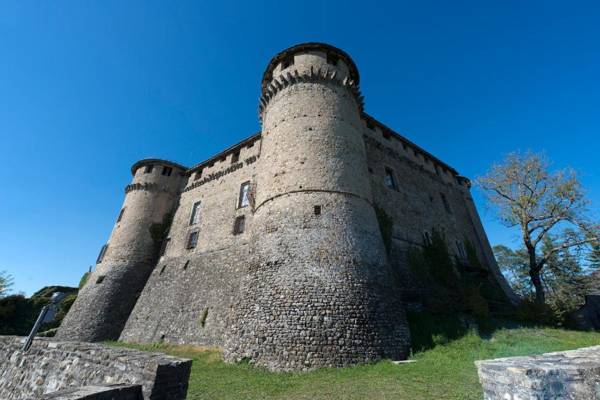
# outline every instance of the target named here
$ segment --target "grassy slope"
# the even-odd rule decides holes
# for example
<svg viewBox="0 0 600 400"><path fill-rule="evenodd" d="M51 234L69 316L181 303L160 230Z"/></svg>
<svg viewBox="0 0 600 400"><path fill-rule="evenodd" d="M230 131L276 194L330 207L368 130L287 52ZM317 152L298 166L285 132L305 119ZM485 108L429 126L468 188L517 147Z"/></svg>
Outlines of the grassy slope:
<svg viewBox="0 0 600 400"><path fill-rule="evenodd" d="M600 344L600 334L541 328L508 329L498 330L486 340L472 332L458 339L415 354L412 358L418 362L407 364L395 365L387 360L371 365L339 369L324 369L302 374L282 373L271 373L246 365L229 365L222 362L218 351L204 350L188 346L153 345L149 346L131 346L146 350L156 350L193 359L193 367L187 399L373 399L477 399L481 399L482 395L473 361L483 359L521 355L529 355L595 345Z"/></svg>

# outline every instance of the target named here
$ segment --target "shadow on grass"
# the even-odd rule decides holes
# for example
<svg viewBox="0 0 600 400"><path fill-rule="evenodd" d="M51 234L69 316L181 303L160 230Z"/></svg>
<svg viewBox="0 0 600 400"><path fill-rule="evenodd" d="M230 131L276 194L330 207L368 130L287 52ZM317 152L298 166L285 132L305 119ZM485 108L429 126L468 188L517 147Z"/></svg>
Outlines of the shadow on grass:
<svg viewBox="0 0 600 400"><path fill-rule="evenodd" d="M472 332L476 333L482 339L487 340L491 338L494 332L500 329L515 329L523 327L531 327L531 325L493 318L475 318L466 314L435 314L427 312L408 312L407 317L411 334L411 349L413 354L419 352L431 349L439 345L444 345L459 339Z"/></svg>

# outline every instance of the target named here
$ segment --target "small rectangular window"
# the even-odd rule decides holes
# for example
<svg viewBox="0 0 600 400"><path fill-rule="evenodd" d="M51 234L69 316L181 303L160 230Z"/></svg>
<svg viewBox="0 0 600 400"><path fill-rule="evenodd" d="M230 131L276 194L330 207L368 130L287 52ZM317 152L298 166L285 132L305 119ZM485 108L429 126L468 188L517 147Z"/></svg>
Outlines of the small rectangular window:
<svg viewBox="0 0 600 400"><path fill-rule="evenodd" d="M315 216L321 215L321 205L315 205L313 211Z"/></svg>
<svg viewBox="0 0 600 400"><path fill-rule="evenodd" d="M169 243L171 239L169 238L167 238L162 241L161 246L159 253L159 257L162 257L165 253Z"/></svg>
<svg viewBox="0 0 600 400"><path fill-rule="evenodd" d="M96 263L101 263L106 253L108 246L108 244L104 244L106 245L103 245L97 258L97 259Z"/></svg>
<svg viewBox="0 0 600 400"><path fill-rule="evenodd" d="M283 60L281 66L281 70L287 69L289 67L293 65L294 65L294 56L289 56Z"/></svg>
<svg viewBox="0 0 600 400"><path fill-rule="evenodd" d="M446 212L450 214L452 213L451 209L446 197L443 193L440 193L440 196L444 205Z"/></svg>
<svg viewBox="0 0 600 400"><path fill-rule="evenodd" d="M149 164L151 165L147 165L145 168L145 173L151 173L153 170L153 165Z"/></svg>
<svg viewBox="0 0 600 400"><path fill-rule="evenodd" d="M162 173L162 175L171 176L172 171L172 167L163 166Z"/></svg>
<svg viewBox="0 0 600 400"><path fill-rule="evenodd" d="M119 215L118 216L117 222L120 222L122 219L124 214L125 208L124 206L120 211Z"/></svg>
<svg viewBox="0 0 600 400"><path fill-rule="evenodd" d="M390 132L386 131L382 131L382 135L385 139L390 140L391 140L391 136Z"/></svg>
<svg viewBox="0 0 600 400"><path fill-rule="evenodd" d="M237 163L239 160L240 155L240 151L238 150L237 152L233 153L231 161L232 164Z"/></svg>
<svg viewBox="0 0 600 400"><path fill-rule="evenodd" d="M332 54L327 54L327 63L334 66L337 66L339 58L336 56Z"/></svg>
<svg viewBox="0 0 600 400"><path fill-rule="evenodd" d="M394 172L391 168L385 167L385 171L384 182L385 186L393 190L398 190L398 189Z"/></svg>
<svg viewBox="0 0 600 400"><path fill-rule="evenodd" d="M104 281L105 277L106 276L102 275L100 277L99 275L96 281L96 284L100 284Z"/></svg>
<svg viewBox="0 0 600 400"><path fill-rule="evenodd" d="M200 222L200 212L201 202L199 201L194 203L192 208L189 225L194 225Z"/></svg>
<svg viewBox="0 0 600 400"><path fill-rule="evenodd" d="M238 201L238 208L242 208L248 206L249 202L250 180L241 184Z"/></svg>
<svg viewBox="0 0 600 400"><path fill-rule="evenodd" d="M187 249L192 249L196 247L197 245L199 233L198 231L194 231L189 234L186 246Z"/></svg>
<svg viewBox="0 0 600 400"><path fill-rule="evenodd" d="M243 233L245 230L245 216L237 216L234 222L233 234L236 235Z"/></svg>
<svg viewBox="0 0 600 400"><path fill-rule="evenodd" d="M203 169L199 169L195 174L194 176L194 180L197 180L201 178L202 176Z"/></svg>
<svg viewBox="0 0 600 400"><path fill-rule="evenodd" d="M373 123L369 120L367 120L366 124L367 128L371 130L375 130L375 127Z"/></svg>

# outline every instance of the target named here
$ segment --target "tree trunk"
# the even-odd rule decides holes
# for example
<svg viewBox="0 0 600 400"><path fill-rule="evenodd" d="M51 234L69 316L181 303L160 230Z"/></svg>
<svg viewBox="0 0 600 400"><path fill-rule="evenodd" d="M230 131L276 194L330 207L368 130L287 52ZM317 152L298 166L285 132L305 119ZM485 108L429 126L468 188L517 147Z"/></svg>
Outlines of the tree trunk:
<svg viewBox="0 0 600 400"><path fill-rule="evenodd" d="M535 249L530 246L527 246L529 255L529 274L533 285L535 289L535 300L537 304L541 306L545 304L545 294L543 284L542 284L540 272L541 272L541 266L538 264L535 252Z"/></svg>

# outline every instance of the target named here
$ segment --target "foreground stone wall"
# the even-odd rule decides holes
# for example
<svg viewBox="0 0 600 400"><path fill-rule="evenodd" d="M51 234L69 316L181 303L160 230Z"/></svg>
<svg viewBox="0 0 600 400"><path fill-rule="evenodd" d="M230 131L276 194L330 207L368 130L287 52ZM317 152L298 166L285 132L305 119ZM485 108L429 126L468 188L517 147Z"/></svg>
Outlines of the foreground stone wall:
<svg viewBox="0 0 600 400"><path fill-rule="evenodd" d="M571 351L549 353L537 356L503 358L476 362L480 381L483 387L485 400L527 400L531 399L542 400L555 400L596 399L600 398L600 345Z"/></svg>
<svg viewBox="0 0 600 400"><path fill-rule="evenodd" d="M191 366L191 361L177 358L158 353L149 353L129 349L109 347L97 344L70 342L61 342L43 338L36 339L28 352L22 353L23 338L3 335L0 339L0 399L6 400L38 398L60 390L92 385L127 384L141 384L143 393L145 399L185 399Z"/></svg>

